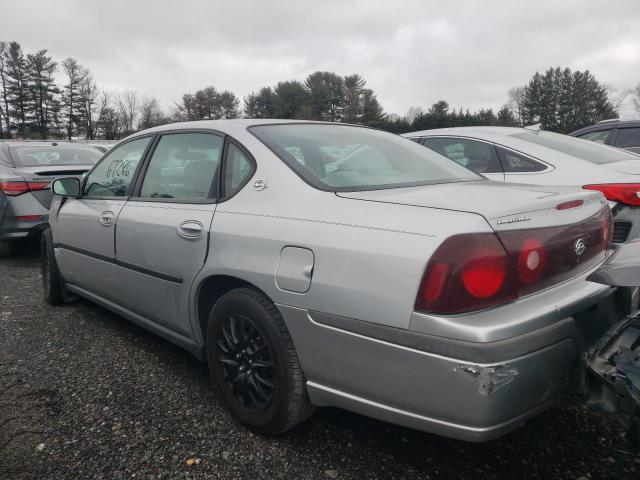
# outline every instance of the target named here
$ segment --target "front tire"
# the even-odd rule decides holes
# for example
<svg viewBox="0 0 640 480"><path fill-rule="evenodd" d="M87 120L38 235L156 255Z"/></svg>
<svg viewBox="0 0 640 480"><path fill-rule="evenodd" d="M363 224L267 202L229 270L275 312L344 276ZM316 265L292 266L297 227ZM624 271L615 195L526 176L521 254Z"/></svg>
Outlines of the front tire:
<svg viewBox="0 0 640 480"><path fill-rule="evenodd" d="M276 435L284 432L303 422L313 411L306 392L305 382L297 355L291 337L279 311L263 293L250 288L237 288L220 297L212 309L207 326L207 356L214 383L227 406L243 425L262 435Z"/></svg>
<svg viewBox="0 0 640 480"><path fill-rule="evenodd" d="M64 303L64 283L59 271L55 257L53 246L52 234L50 229L46 229L42 234L41 239L41 265L42 281L45 301L51 305L60 305Z"/></svg>

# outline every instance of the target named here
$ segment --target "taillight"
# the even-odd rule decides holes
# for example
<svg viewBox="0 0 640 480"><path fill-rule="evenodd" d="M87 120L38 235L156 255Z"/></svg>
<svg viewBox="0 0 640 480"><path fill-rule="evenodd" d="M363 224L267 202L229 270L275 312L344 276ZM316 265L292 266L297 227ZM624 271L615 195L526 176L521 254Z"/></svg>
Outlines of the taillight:
<svg viewBox="0 0 640 480"><path fill-rule="evenodd" d="M607 207L580 223L566 226L523 230L500 231L493 233L454 235L445 240L433 254L426 268L416 300L416 310L440 314L454 314L487 308L499 305L558 283L584 272L604 259L606 250L611 240L611 210Z"/></svg>
<svg viewBox="0 0 640 480"><path fill-rule="evenodd" d="M585 189L594 190L602 192L607 200L618 202L632 206L640 206L640 184L626 183L618 183L614 184L595 184L582 186Z"/></svg>
<svg viewBox="0 0 640 480"><path fill-rule="evenodd" d="M479 234L457 235L446 239L433 255L426 269L416 301L416 309L436 313L456 313L484 308L506 302L516 297L516 291L509 265L507 253L493 232Z"/></svg>
<svg viewBox="0 0 640 480"><path fill-rule="evenodd" d="M17 196L26 193L30 191L36 191L49 189L51 183L44 181L10 181L6 182L0 182L0 189L5 195L10 196Z"/></svg>

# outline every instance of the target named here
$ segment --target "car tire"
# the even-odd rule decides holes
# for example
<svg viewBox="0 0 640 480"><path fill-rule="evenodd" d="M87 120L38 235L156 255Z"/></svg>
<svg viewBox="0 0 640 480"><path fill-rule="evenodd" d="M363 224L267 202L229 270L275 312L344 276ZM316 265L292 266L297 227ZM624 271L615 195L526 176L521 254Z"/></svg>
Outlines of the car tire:
<svg viewBox="0 0 640 480"><path fill-rule="evenodd" d="M0 258L10 257L13 252L13 242L9 240L0 240Z"/></svg>
<svg viewBox="0 0 640 480"><path fill-rule="evenodd" d="M283 433L301 423L312 414L314 409L309 401L301 366L289 332L279 311L270 299L260 292L250 288L238 288L228 292L216 302L210 313L207 328L207 354L209 366L215 387L230 410L241 423L255 432L264 435L275 435Z"/></svg>
<svg viewBox="0 0 640 480"><path fill-rule="evenodd" d="M45 301L51 305L60 305L65 303L64 283L59 271L55 257L53 246L52 234L50 229L46 229L42 234L41 239L41 265L42 281Z"/></svg>

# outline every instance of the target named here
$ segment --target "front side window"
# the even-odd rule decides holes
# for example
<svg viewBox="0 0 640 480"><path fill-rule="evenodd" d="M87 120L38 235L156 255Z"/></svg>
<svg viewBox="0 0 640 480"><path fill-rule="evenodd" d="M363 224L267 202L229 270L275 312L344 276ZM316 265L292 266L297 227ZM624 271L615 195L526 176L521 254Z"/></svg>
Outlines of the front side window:
<svg viewBox="0 0 640 480"><path fill-rule="evenodd" d="M220 163L223 144L223 138L217 135L204 133L179 133L163 135L157 145L148 166L142 185L139 196L145 198L160 198L190 200L200 200L209 198L216 195L214 179Z"/></svg>
<svg viewBox="0 0 640 480"><path fill-rule="evenodd" d="M461 165L481 174L486 173L502 173L502 167L494 146L491 144L469 139L436 137L430 138L428 137L423 140L423 144L432 150L445 156Z"/></svg>
<svg viewBox="0 0 640 480"><path fill-rule="evenodd" d="M617 136L615 142L617 147L623 148L636 147L640 147L640 127L635 128L619 128L617 132Z"/></svg>
<svg viewBox="0 0 640 480"><path fill-rule="evenodd" d="M250 131L267 146L301 177L316 188L332 191L360 190L479 180L483 178L456 164L405 138L377 130L354 126L309 123L305 124L280 124L251 127Z"/></svg>
<svg viewBox="0 0 640 480"><path fill-rule="evenodd" d="M245 183L253 173L253 164L245 154L233 143L229 143L227 151L227 156L225 170L224 193L225 197L229 197L235 194Z"/></svg>
<svg viewBox="0 0 640 480"><path fill-rule="evenodd" d="M630 153L593 142L585 141L580 138L544 131L527 131L515 135L511 138L517 139L535 144L597 164L604 164L622 161L633 160L638 160L638 156Z"/></svg>
<svg viewBox="0 0 640 480"><path fill-rule="evenodd" d="M116 197L127 196L130 185L139 162L142 158L147 147L151 141L152 137L145 137L130 141L111 150L89 175L84 185L83 195L91 197Z"/></svg>
<svg viewBox="0 0 640 480"><path fill-rule="evenodd" d="M74 165L82 166L93 165L101 158L102 153L92 148L82 147L53 145L51 146L32 146L14 147L10 148L12 157L17 167L75 166Z"/></svg>
<svg viewBox="0 0 640 480"><path fill-rule="evenodd" d="M579 138L591 141L602 144L607 144L610 138L613 131L612 129L606 129L608 130L603 130L588 132L578 137Z"/></svg>
<svg viewBox="0 0 640 480"><path fill-rule="evenodd" d="M547 169L547 166L523 155L517 152L500 147L497 147L505 173L525 173L542 171Z"/></svg>

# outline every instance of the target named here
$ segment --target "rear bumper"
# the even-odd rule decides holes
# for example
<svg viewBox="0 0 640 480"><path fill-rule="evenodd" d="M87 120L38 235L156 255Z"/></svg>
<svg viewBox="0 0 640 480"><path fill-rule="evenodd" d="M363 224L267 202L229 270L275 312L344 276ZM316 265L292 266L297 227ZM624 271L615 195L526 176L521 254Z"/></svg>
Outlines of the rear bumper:
<svg viewBox="0 0 640 480"><path fill-rule="evenodd" d="M16 240L29 238L39 234L48 227L48 215L44 215L39 221L19 221L14 218L9 217L1 227L0 225L0 240Z"/></svg>
<svg viewBox="0 0 640 480"><path fill-rule="evenodd" d="M613 211L614 215L614 242L619 243L625 243L629 241L635 240L640 238L640 207L623 206L622 208L614 207Z"/></svg>
<svg viewBox="0 0 640 480"><path fill-rule="evenodd" d="M473 342L456 340L308 311L278 304L292 336L306 377L311 402L319 406L335 406L393 423L467 441L486 441L508 433L545 408L555 400L573 390L579 378L579 355L620 317L613 289L601 286L587 310L561 319L549 325L507 339L491 342Z"/></svg>
<svg viewBox="0 0 640 480"><path fill-rule="evenodd" d="M10 197L7 210L0 229L0 240L12 240L23 239L38 234L48 226L49 210L39 203L30 193L15 197ZM17 217L37 215L41 218L37 220L22 220Z"/></svg>

